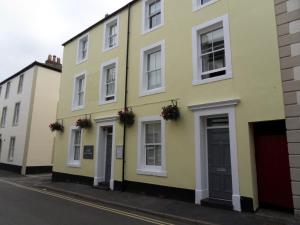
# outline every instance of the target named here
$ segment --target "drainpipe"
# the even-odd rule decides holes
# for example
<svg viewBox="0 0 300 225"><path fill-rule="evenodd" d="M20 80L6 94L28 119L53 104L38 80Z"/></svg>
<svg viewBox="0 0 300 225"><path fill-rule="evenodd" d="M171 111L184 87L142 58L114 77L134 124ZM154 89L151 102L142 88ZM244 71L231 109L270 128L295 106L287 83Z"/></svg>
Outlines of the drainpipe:
<svg viewBox="0 0 300 225"><path fill-rule="evenodd" d="M126 55L126 65L125 84L125 89L124 98L125 96L124 105L124 111L127 107L128 87L128 83L129 61L129 46L130 40L129 42L130 30L130 24L131 6L131 1L128 5L128 13L127 32L127 36ZM122 171L122 191L125 191L126 187L125 180L125 169L126 157L125 159L126 153L126 123L124 123L123 128L123 152Z"/></svg>

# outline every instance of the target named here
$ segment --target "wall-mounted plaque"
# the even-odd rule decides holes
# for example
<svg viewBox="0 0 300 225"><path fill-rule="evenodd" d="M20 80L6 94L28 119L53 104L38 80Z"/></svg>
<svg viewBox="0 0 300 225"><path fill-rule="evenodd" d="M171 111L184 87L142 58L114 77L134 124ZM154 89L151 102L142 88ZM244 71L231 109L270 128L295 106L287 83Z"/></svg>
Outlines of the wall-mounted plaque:
<svg viewBox="0 0 300 225"><path fill-rule="evenodd" d="M94 146L92 145L87 145L85 146L84 147L83 154L83 158L86 159L93 159L94 153Z"/></svg>
<svg viewBox="0 0 300 225"><path fill-rule="evenodd" d="M116 147L116 159L123 159L123 145L119 145L117 146Z"/></svg>

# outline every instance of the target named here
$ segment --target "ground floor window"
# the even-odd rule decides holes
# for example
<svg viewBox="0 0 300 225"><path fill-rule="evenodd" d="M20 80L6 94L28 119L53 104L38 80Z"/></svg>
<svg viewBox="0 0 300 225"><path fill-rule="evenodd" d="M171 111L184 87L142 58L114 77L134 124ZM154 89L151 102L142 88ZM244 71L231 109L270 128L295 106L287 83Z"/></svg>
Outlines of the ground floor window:
<svg viewBox="0 0 300 225"><path fill-rule="evenodd" d="M9 146L8 159L9 162L12 162L14 158L15 143L15 137L11 137L10 140Z"/></svg>
<svg viewBox="0 0 300 225"><path fill-rule="evenodd" d="M163 176L166 174L165 169L165 148L164 143L165 137L164 126L164 121L159 117L151 117L141 118L139 122L138 141L139 143L138 148L138 156L139 160L137 173L142 174Z"/></svg>
<svg viewBox="0 0 300 225"><path fill-rule="evenodd" d="M70 138L69 151L69 159L68 164L72 166L80 166L81 148L82 130L77 128L71 128Z"/></svg>

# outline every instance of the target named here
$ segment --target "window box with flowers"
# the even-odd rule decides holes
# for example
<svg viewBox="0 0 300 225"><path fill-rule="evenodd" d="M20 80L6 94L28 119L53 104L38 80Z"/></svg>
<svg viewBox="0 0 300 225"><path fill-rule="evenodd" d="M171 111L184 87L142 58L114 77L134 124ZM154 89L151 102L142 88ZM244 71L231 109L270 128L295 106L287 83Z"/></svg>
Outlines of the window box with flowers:
<svg viewBox="0 0 300 225"><path fill-rule="evenodd" d="M122 124L124 124L128 126L132 126L134 124L135 120L135 115L132 110L133 109L125 108L126 109L118 112L119 122Z"/></svg>
<svg viewBox="0 0 300 225"><path fill-rule="evenodd" d="M167 106L164 106L162 109L161 115L164 119L164 120L168 121L169 120L173 120L175 121L179 119L180 117L180 112L176 101L172 100L172 104Z"/></svg>
<svg viewBox="0 0 300 225"><path fill-rule="evenodd" d="M76 126L82 129L88 129L92 127L92 123L91 120L86 118L82 119L81 118L76 121Z"/></svg>
<svg viewBox="0 0 300 225"><path fill-rule="evenodd" d="M64 126L58 122L56 121L55 123L51 123L49 126L49 127L52 132L57 131L63 132L64 130Z"/></svg>

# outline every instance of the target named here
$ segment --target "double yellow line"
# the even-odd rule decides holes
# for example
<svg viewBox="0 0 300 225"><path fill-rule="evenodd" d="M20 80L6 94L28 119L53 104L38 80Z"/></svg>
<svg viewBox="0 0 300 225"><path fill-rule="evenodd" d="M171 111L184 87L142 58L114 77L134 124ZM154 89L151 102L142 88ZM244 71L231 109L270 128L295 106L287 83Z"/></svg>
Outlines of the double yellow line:
<svg viewBox="0 0 300 225"><path fill-rule="evenodd" d="M59 194L51 192L45 190L41 190L36 188L29 187L19 184L5 180L0 179L0 182L4 183L23 189L31 191L36 192L50 196L62 199L79 204L90 207L98 209L104 211L120 215L138 220L139 220L153 224L162 225L173 225L173 224L165 222L151 218L132 213L125 211L112 208L108 207L98 204L96 204L81 200L73 198Z"/></svg>

